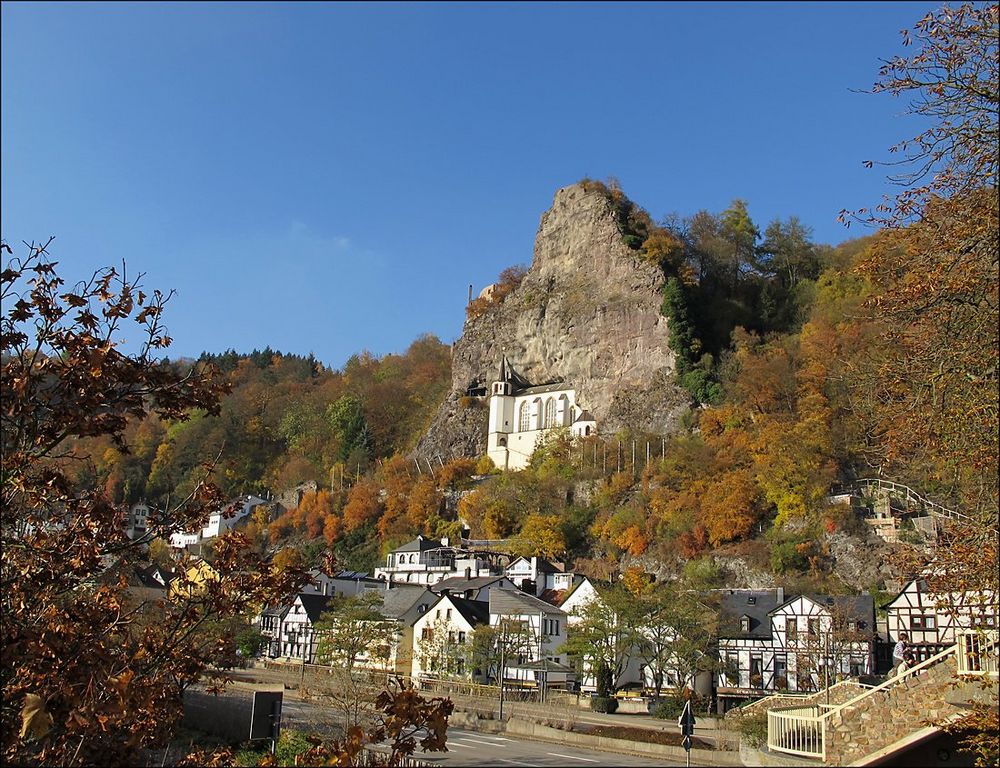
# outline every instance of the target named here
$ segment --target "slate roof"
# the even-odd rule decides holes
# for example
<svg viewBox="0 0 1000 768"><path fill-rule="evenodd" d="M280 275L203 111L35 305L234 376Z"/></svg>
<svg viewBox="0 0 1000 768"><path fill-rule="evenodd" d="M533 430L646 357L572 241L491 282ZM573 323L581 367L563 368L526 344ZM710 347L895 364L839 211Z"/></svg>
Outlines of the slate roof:
<svg viewBox="0 0 1000 768"><path fill-rule="evenodd" d="M514 389L514 394L520 396L524 395L539 394L560 391L567 391L573 388L562 382L555 382L547 384L535 386L531 386L518 389Z"/></svg>
<svg viewBox="0 0 1000 768"><path fill-rule="evenodd" d="M549 614L566 614L561 609L523 592L507 590L491 590L489 597L489 614L510 615L532 614L542 612Z"/></svg>
<svg viewBox="0 0 1000 768"><path fill-rule="evenodd" d="M395 549L396 552L420 552L439 548L443 546L442 541L435 539L426 539L419 535L417 538Z"/></svg>
<svg viewBox="0 0 1000 768"><path fill-rule="evenodd" d="M580 412L574 423L586 422L588 421L597 423L591 413L585 409Z"/></svg>
<svg viewBox="0 0 1000 768"><path fill-rule="evenodd" d="M720 608L718 634L719 638L738 639L770 639L772 635L770 616L774 609L788 601L783 600L779 603L775 590L735 590L722 596ZM741 628L741 618L745 615L750 617L750 632L743 632Z"/></svg>
<svg viewBox="0 0 1000 768"><path fill-rule="evenodd" d="M437 600L438 596L432 593L422 585L411 585L399 584L387 589L380 590L383 601L380 611L386 617L398 620L407 625L412 624L421 614L418 610L418 605L427 605Z"/></svg>
<svg viewBox="0 0 1000 768"><path fill-rule="evenodd" d="M874 628L874 598L870 595L846 596L833 597L815 594L804 594L803 596L824 607L845 619L858 621L861 628ZM794 597L775 608L773 612L795 599Z"/></svg>
<svg viewBox="0 0 1000 768"><path fill-rule="evenodd" d="M135 576L142 586L149 588L160 589L165 589L177 576L177 574L157 564L153 564L146 567L137 566L135 569Z"/></svg>
<svg viewBox="0 0 1000 768"><path fill-rule="evenodd" d="M310 622L314 624L318 622L321 614L327 609L328 603L332 600L331 596L305 593L299 593L298 597Z"/></svg>
<svg viewBox="0 0 1000 768"><path fill-rule="evenodd" d="M488 624L490 613L489 603L485 601L472 600L448 595L450 601L470 625L475 626L481 624Z"/></svg>

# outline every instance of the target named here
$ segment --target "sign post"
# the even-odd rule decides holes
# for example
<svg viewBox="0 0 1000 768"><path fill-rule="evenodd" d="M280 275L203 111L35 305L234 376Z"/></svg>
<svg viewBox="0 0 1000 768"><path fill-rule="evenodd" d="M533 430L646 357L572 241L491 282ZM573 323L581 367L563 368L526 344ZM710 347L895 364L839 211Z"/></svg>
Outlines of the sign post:
<svg viewBox="0 0 1000 768"><path fill-rule="evenodd" d="M686 765L690 766L691 737L694 732L695 722L696 722L691 705L691 700L688 699L678 720L678 724L681 729L683 737L682 745L686 753Z"/></svg>
<svg viewBox="0 0 1000 768"><path fill-rule="evenodd" d="M251 713L250 731L249 740L266 739L271 740L271 755L275 754L276 746L280 733L281 714L283 695L283 691L254 691Z"/></svg>

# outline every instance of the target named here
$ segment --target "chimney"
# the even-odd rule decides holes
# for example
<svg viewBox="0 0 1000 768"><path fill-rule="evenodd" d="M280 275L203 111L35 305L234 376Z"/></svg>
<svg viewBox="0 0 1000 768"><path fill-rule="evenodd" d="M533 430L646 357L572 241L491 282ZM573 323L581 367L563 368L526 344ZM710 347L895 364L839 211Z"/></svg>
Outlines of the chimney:
<svg viewBox="0 0 1000 768"><path fill-rule="evenodd" d="M465 579L469 579L471 575L471 568L467 567L465 569Z"/></svg>
<svg viewBox="0 0 1000 768"><path fill-rule="evenodd" d="M777 587L775 591L777 600L779 604L783 603L785 600L784 591L784 587Z"/></svg>

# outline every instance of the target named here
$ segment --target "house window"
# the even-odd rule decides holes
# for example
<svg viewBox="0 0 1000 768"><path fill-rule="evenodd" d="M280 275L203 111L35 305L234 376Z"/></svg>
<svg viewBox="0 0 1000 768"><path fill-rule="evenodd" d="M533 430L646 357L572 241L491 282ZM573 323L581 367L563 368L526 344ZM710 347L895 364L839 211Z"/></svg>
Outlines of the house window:
<svg viewBox="0 0 1000 768"><path fill-rule="evenodd" d="M762 668L763 668L762 657L757 655L751 655L750 662L750 686L758 689L763 687Z"/></svg>
<svg viewBox="0 0 1000 768"><path fill-rule="evenodd" d="M524 402L520 405L519 412L519 431L523 432L530 431L530 405L528 402Z"/></svg>
<svg viewBox="0 0 1000 768"><path fill-rule="evenodd" d="M797 622L795 617L791 617L786 620L786 634L788 640L795 640L797 637Z"/></svg>
<svg viewBox="0 0 1000 768"><path fill-rule="evenodd" d="M858 657L851 657L849 660L849 674L853 677L857 677L863 674L864 664L863 660Z"/></svg>
<svg viewBox="0 0 1000 768"><path fill-rule="evenodd" d="M553 428L556 424L556 402L554 398L550 397L545 403L544 416L544 428Z"/></svg>
<svg viewBox="0 0 1000 768"><path fill-rule="evenodd" d="M812 636L817 636L819 633L819 618L808 618L808 634Z"/></svg>
<svg viewBox="0 0 1000 768"><path fill-rule="evenodd" d="M452 616L452 609L448 608L450 609L446 609L446 619L450 621Z"/></svg>
<svg viewBox="0 0 1000 768"><path fill-rule="evenodd" d="M466 633L463 631L459 631L458 634L458 643L461 644L465 644L466 640Z"/></svg>
<svg viewBox="0 0 1000 768"><path fill-rule="evenodd" d="M559 636L559 620L554 620L550 623L552 623L553 629L552 634L555 636Z"/></svg>
<svg viewBox="0 0 1000 768"><path fill-rule="evenodd" d="M911 618L911 630L932 630L936 628L936 624L935 617L930 615L913 615Z"/></svg>
<svg viewBox="0 0 1000 768"><path fill-rule="evenodd" d="M857 621L853 620L849 620L847 626L848 632L853 633L857 631L858 627Z"/></svg>

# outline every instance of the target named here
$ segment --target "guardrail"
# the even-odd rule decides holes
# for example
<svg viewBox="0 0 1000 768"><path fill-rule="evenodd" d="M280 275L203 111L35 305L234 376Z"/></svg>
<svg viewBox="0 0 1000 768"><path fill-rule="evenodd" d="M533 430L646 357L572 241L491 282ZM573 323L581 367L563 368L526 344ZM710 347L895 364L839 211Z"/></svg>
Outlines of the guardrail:
<svg viewBox="0 0 1000 768"><path fill-rule="evenodd" d="M957 652L958 674L962 676L998 678L998 632L993 630L963 632L957 636Z"/></svg>

